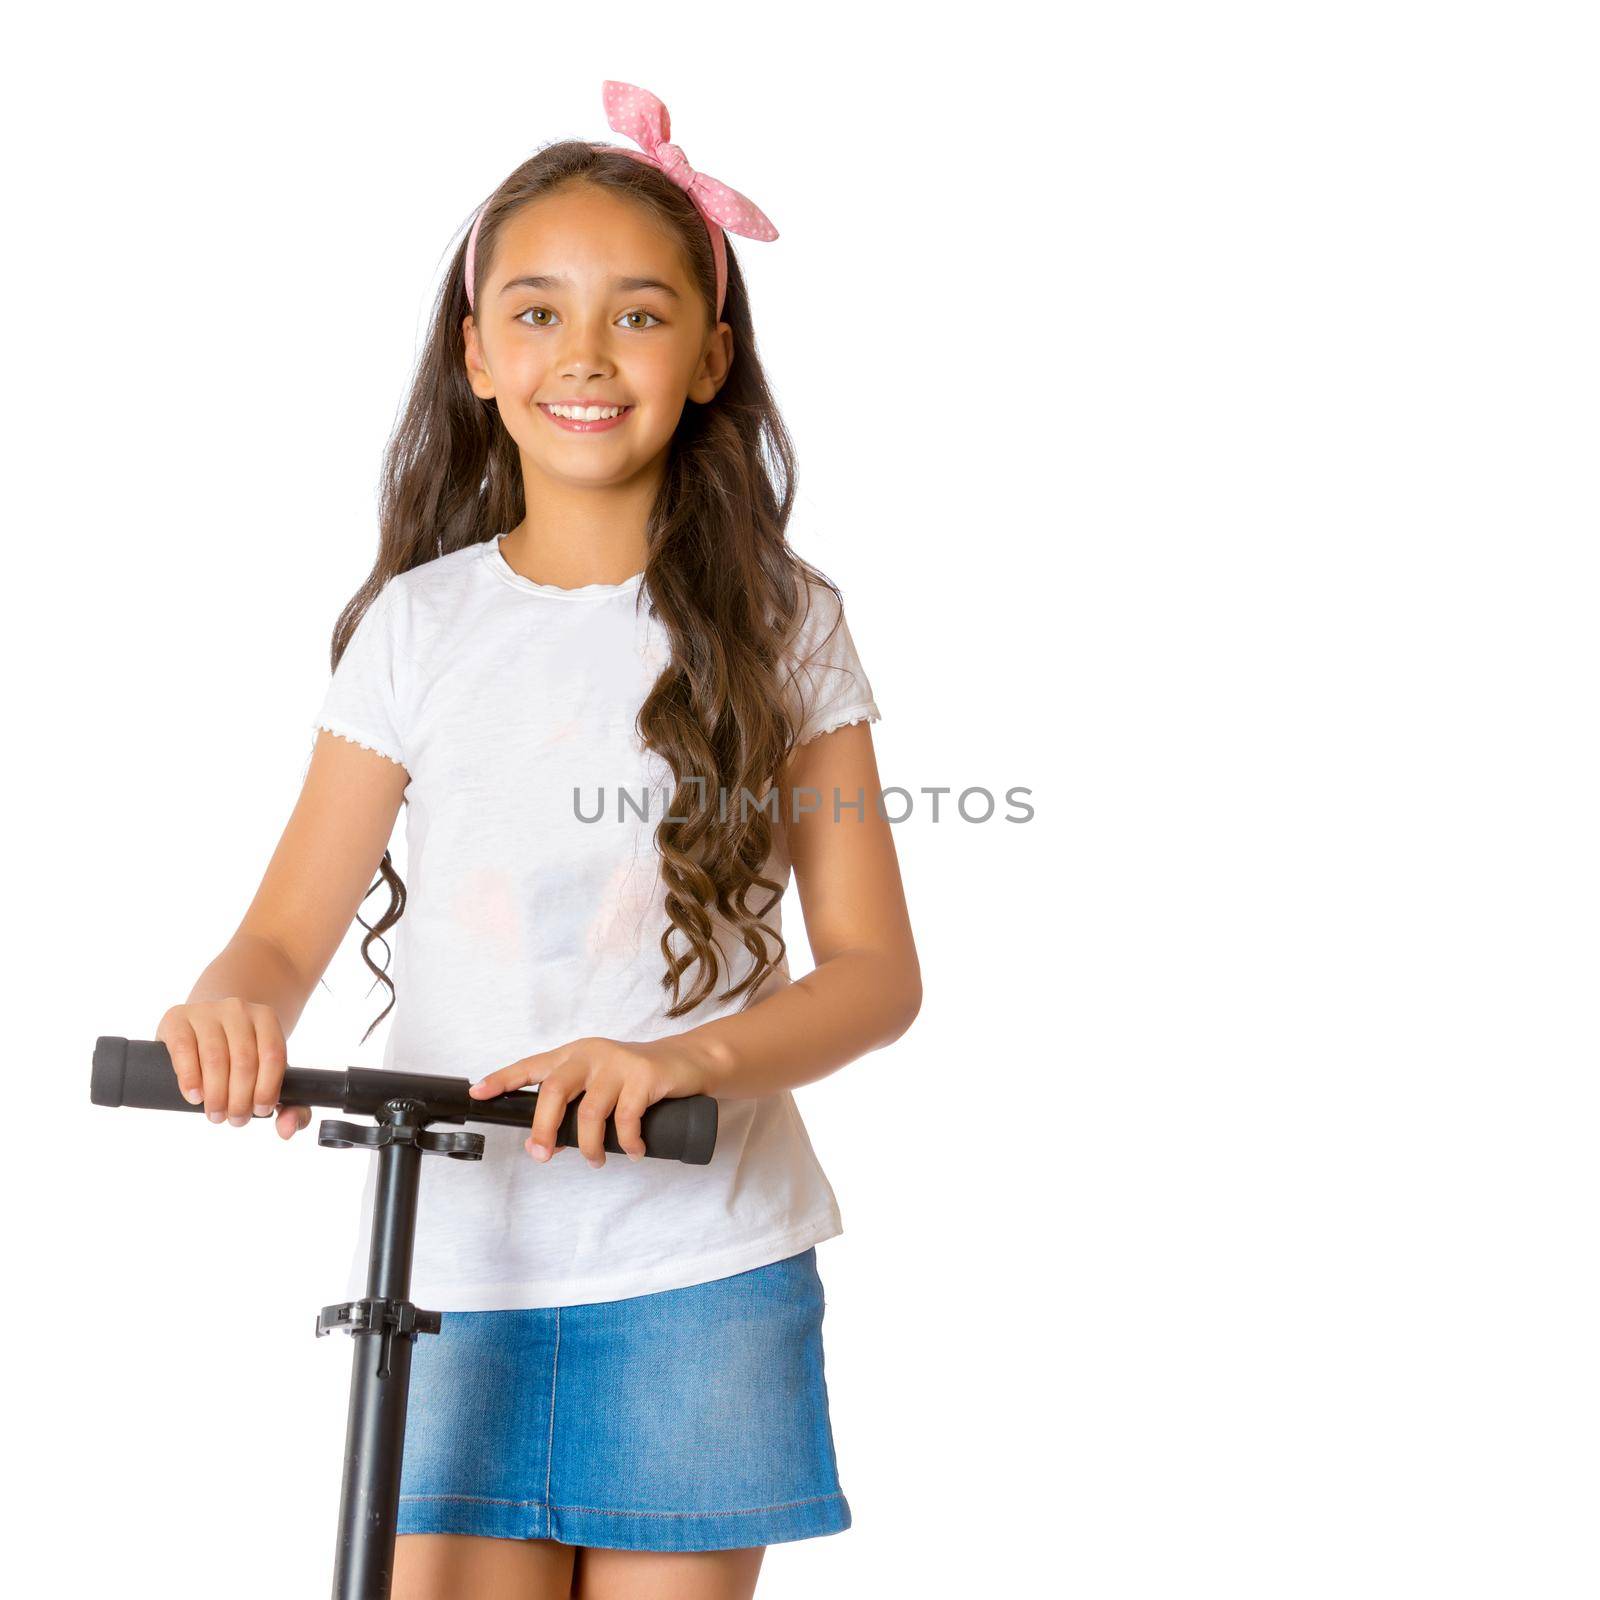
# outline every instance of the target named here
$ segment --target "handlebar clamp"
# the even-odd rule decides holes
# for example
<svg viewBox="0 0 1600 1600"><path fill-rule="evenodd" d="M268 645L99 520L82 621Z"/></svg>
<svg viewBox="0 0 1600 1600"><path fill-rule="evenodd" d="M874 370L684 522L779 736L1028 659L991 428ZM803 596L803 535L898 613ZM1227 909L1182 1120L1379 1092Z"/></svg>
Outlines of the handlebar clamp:
<svg viewBox="0 0 1600 1600"><path fill-rule="evenodd" d="M422 1109L413 1101L396 1100L385 1103L380 1122L370 1125L325 1118L318 1126L318 1145L336 1148L379 1148L392 1144L411 1143L424 1152L439 1153L458 1160L482 1159L485 1147L485 1136L472 1132L417 1128L412 1119L413 1110Z"/></svg>
<svg viewBox="0 0 1600 1600"><path fill-rule="evenodd" d="M401 1336L413 1339L420 1333L440 1333L441 1312L418 1309L411 1301L372 1297L323 1307L319 1312L315 1333L318 1338L340 1327L353 1335L376 1333L382 1338L382 1348L376 1376L386 1378L390 1371L390 1352L393 1339Z"/></svg>

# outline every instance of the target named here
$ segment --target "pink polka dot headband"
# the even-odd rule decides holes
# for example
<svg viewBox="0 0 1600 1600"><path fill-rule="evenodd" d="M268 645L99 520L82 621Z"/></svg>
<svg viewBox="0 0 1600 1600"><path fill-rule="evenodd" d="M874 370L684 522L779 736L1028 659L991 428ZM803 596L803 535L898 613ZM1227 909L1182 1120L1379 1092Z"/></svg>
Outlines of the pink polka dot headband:
<svg viewBox="0 0 1600 1600"><path fill-rule="evenodd" d="M603 83L604 103L610 128L631 138L643 148L637 151L619 145L593 144L595 150L614 149L656 166L687 192L706 222L712 243L716 272L716 318L721 319L727 284L725 230L765 242L777 239L777 230L759 208L738 192L691 167L681 147L668 142L671 118L663 102L648 91L626 83L608 80ZM476 244L486 202L474 219L468 239L464 268L468 304L475 312L474 287Z"/></svg>

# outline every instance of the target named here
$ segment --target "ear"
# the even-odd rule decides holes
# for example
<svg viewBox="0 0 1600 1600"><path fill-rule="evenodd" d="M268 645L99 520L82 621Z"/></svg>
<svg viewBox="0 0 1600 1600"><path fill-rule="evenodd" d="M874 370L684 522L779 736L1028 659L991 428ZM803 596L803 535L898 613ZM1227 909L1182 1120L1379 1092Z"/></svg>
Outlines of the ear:
<svg viewBox="0 0 1600 1600"><path fill-rule="evenodd" d="M470 314L463 319L462 328L465 351L464 359L468 381L476 397L487 400L495 398L494 382L484 360L481 341L473 316Z"/></svg>
<svg viewBox="0 0 1600 1600"><path fill-rule="evenodd" d="M688 398L698 403L707 403L714 398L726 380L734 356L733 333L730 325L720 321L710 332L704 352L688 391Z"/></svg>

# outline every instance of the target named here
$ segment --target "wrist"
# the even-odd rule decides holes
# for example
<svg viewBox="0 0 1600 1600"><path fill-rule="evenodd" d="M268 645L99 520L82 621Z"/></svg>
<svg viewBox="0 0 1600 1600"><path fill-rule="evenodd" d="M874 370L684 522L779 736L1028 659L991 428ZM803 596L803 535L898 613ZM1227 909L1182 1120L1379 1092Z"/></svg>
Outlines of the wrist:
<svg viewBox="0 0 1600 1600"><path fill-rule="evenodd" d="M679 1035L676 1040L687 1056L695 1072L705 1083L704 1092L715 1097L736 1070L737 1062L734 1050L723 1032L719 1032L715 1024L702 1024Z"/></svg>

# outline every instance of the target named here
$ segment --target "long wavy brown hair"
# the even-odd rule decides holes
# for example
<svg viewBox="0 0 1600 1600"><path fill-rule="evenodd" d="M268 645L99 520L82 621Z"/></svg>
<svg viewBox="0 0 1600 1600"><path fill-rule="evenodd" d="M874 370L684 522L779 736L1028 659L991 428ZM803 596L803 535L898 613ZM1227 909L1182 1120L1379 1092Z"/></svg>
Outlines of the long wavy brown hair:
<svg viewBox="0 0 1600 1600"><path fill-rule="evenodd" d="M640 594L665 628L672 654L635 718L639 739L669 763L675 791L653 836L662 864L667 922L659 940L671 1018L682 1016L711 996L723 974L711 908L733 928L754 962L746 976L721 997L750 999L787 950L781 934L763 921L782 891L762 870L774 841L774 820L763 803L794 747L798 724L784 693L796 666L787 651L809 603L808 578L839 598L837 586L787 546L786 531L794 497L795 453L761 367L742 273L729 241L724 319L733 331L734 358L725 382L709 404L687 403L646 529L647 558ZM380 489L378 554L373 570L344 609L334 629L330 661L335 669L356 626L385 584L399 573L509 530L526 514L518 451L493 402L476 397L466 379L463 322L468 313L463 235L437 299L403 413L385 449ZM517 209L572 183L588 183L642 205L675 231L712 323L716 320L714 261L706 224L686 193L652 165L579 141L559 141L541 149L498 186L484 210L476 253L475 299L502 227ZM362 1042L395 1004L395 983L370 953L404 912L406 889L387 849L368 897L387 882L390 904L362 939L362 958L391 995ZM759 908L747 904L754 891L769 892ZM685 973L700 968L686 996ZM674 952L674 933L688 944Z"/></svg>

